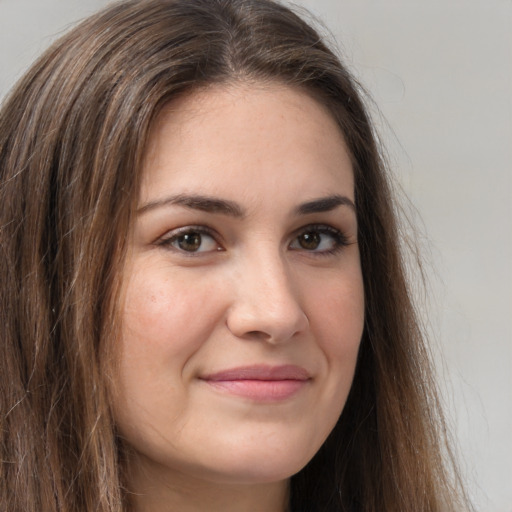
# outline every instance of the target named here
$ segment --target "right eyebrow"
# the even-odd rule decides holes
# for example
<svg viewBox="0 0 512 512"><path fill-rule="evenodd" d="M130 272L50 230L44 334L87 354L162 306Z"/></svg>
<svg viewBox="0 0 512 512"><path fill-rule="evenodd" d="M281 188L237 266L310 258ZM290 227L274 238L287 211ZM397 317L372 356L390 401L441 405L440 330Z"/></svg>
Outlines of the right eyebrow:
<svg viewBox="0 0 512 512"><path fill-rule="evenodd" d="M226 200L208 196L196 195L179 194L173 196L149 202L137 209L137 214L140 215L157 208L173 205L178 205L190 209L204 211L209 213L213 213L227 215L236 218L243 218L246 214L242 207L234 201Z"/></svg>
<svg viewBox="0 0 512 512"><path fill-rule="evenodd" d="M355 213L356 209L354 202L349 197L336 194L331 196L323 197L304 203L298 206L296 210L297 213L303 215L314 213L326 212L331 211L340 206L349 206Z"/></svg>

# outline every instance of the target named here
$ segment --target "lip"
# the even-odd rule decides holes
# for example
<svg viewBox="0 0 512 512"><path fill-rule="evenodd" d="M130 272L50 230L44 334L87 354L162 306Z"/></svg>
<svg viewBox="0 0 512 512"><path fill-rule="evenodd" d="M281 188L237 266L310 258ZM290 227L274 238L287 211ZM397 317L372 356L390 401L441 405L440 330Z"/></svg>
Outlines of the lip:
<svg viewBox="0 0 512 512"><path fill-rule="evenodd" d="M228 369L202 376L201 380L221 392L261 402L278 402L291 398L307 385L311 378L309 372L304 368L294 365L269 366L265 365L255 365L251 366L245 366Z"/></svg>

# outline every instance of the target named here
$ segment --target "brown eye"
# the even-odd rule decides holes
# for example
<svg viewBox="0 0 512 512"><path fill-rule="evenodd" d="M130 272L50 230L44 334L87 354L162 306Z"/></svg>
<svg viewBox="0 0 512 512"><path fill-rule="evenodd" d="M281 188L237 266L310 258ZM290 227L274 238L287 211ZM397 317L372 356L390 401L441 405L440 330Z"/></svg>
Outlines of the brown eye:
<svg viewBox="0 0 512 512"><path fill-rule="evenodd" d="M290 244L289 249L309 252L320 255L325 254L331 254L341 249L349 243L342 232L328 225L311 225L306 227L300 232L299 232Z"/></svg>
<svg viewBox="0 0 512 512"><path fill-rule="evenodd" d="M316 232L306 232L299 235L298 240L300 247L306 250L314 250L318 248L321 242L321 237L320 233Z"/></svg>
<svg viewBox="0 0 512 512"><path fill-rule="evenodd" d="M202 235L199 233L188 233L181 235L175 239L175 244L182 250L189 252L195 252L199 250L201 246L202 242Z"/></svg>
<svg viewBox="0 0 512 512"><path fill-rule="evenodd" d="M180 252L192 254L195 253L203 253L223 250L222 249L213 235L206 231L206 228L197 227L187 227L177 229L170 233L164 238L159 241L158 245L165 247L171 248Z"/></svg>

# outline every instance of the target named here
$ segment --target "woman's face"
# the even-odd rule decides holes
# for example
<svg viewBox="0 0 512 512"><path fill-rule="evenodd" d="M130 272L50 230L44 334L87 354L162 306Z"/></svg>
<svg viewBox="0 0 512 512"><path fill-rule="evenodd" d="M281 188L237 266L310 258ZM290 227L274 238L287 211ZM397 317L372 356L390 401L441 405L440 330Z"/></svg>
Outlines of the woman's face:
<svg viewBox="0 0 512 512"><path fill-rule="evenodd" d="M114 407L118 429L147 471L212 482L249 484L284 481L310 461L334 426L342 410L352 381L363 327L364 298L358 246L352 165L341 133L326 109L302 91L275 84L209 88L170 104L158 119L150 138L138 211L124 276L124 296L119 370Z"/></svg>

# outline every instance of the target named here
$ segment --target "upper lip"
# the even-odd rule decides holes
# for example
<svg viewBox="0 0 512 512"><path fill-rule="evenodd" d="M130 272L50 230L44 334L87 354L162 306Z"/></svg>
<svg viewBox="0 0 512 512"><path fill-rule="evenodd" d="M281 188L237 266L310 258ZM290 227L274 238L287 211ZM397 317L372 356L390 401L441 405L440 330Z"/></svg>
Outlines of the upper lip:
<svg viewBox="0 0 512 512"><path fill-rule="evenodd" d="M250 366L242 366L219 371L202 376L202 380L215 381L253 380L277 381L282 380L298 380L305 381L310 379L311 377L308 371L300 366L292 365L282 365L278 366L264 365L252 365Z"/></svg>

